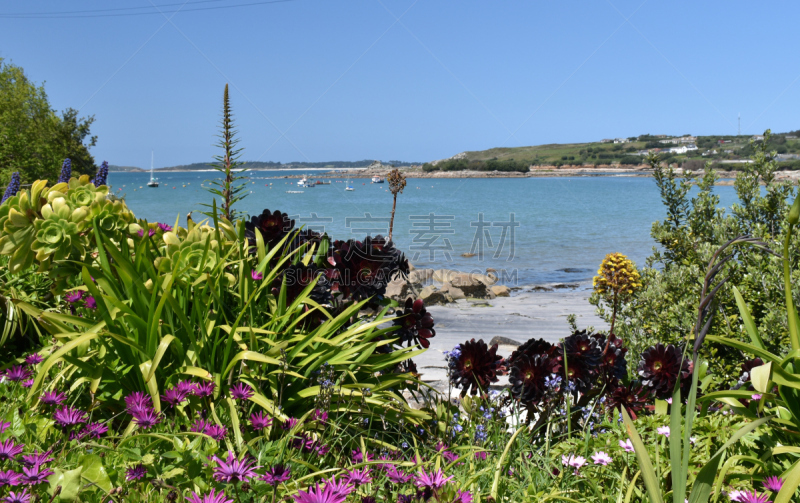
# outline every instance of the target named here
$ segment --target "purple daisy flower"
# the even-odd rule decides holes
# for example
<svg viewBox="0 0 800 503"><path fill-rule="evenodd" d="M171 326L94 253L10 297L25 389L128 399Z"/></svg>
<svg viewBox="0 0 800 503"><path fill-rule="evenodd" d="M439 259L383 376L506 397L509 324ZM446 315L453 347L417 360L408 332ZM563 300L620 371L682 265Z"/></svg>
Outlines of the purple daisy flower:
<svg viewBox="0 0 800 503"><path fill-rule="evenodd" d="M208 381L204 381L199 383L195 383L193 387L193 394L198 397L209 397L213 395L216 386L214 382Z"/></svg>
<svg viewBox="0 0 800 503"><path fill-rule="evenodd" d="M109 428L107 424L108 423L94 422L87 425L81 433L81 438L88 437L96 439L100 439L104 434L108 432Z"/></svg>
<svg viewBox="0 0 800 503"><path fill-rule="evenodd" d="M34 379L31 378L21 382L21 386L25 388L30 388L32 387L34 383Z"/></svg>
<svg viewBox="0 0 800 503"><path fill-rule="evenodd" d="M12 470L7 471L0 471L0 486L18 486L23 475Z"/></svg>
<svg viewBox="0 0 800 503"><path fill-rule="evenodd" d="M298 418L290 417L281 425L282 429L286 430L290 430L294 428L299 422Z"/></svg>
<svg viewBox="0 0 800 503"><path fill-rule="evenodd" d="M3 501L5 503L30 503L30 495L26 487L22 492L14 493L16 492L9 492L9 495L4 498Z"/></svg>
<svg viewBox="0 0 800 503"><path fill-rule="evenodd" d="M72 304L79 302L83 297L85 291L79 290L73 290L75 291L67 292L64 297L66 301Z"/></svg>
<svg viewBox="0 0 800 503"><path fill-rule="evenodd" d="M745 491L741 493L740 500L741 503L772 503L768 498L768 494L760 494L754 491Z"/></svg>
<svg viewBox="0 0 800 503"><path fill-rule="evenodd" d="M197 419L193 425L191 426L190 431L198 433L205 433L210 425L208 422L203 419Z"/></svg>
<svg viewBox="0 0 800 503"><path fill-rule="evenodd" d="M211 458L219 465L213 468L214 473L213 475L216 480L220 482L233 483L242 482L257 476L256 469L261 467L255 466L255 461L245 456L240 460L235 457L233 453L229 451L225 461L217 457Z"/></svg>
<svg viewBox="0 0 800 503"><path fill-rule="evenodd" d="M276 486L291 479L291 469L285 465L277 464L267 471L261 478L265 482L270 485Z"/></svg>
<svg viewBox="0 0 800 503"><path fill-rule="evenodd" d="M763 486L765 490L773 492L779 492L784 484L784 480L782 478L775 476L771 476L766 478L763 482Z"/></svg>
<svg viewBox="0 0 800 503"><path fill-rule="evenodd" d="M427 474L424 470L420 470L419 473L414 476L414 482L417 487L435 490L442 488L448 482L453 479L454 476L446 477L440 468L439 470Z"/></svg>
<svg viewBox="0 0 800 503"><path fill-rule="evenodd" d="M353 450L351 454L352 459L355 464L359 464L365 461L364 460L364 459L362 451L358 450ZM366 461L372 461L374 458L372 454L368 452L366 457L367 457Z"/></svg>
<svg viewBox="0 0 800 503"><path fill-rule="evenodd" d="M35 485L47 482L48 477L54 473L53 471L47 468L42 469L40 465L37 464L32 467L23 467L23 483L30 485Z"/></svg>
<svg viewBox="0 0 800 503"><path fill-rule="evenodd" d="M150 237L154 236L156 232L154 228L148 228L148 236ZM144 229L140 229L137 233L139 237L144 237Z"/></svg>
<svg viewBox="0 0 800 503"><path fill-rule="evenodd" d="M8 380L16 382L21 381L27 380L31 375L31 371L25 367L19 365L15 365L6 371L5 376Z"/></svg>
<svg viewBox="0 0 800 503"><path fill-rule="evenodd" d="M263 274L259 273L255 269L251 270L251 278L255 281L259 281L263 279Z"/></svg>
<svg viewBox="0 0 800 503"><path fill-rule="evenodd" d="M411 475L406 474L401 470L392 465L391 467L387 469L387 477L392 483L397 484L403 484L408 482L412 479Z"/></svg>
<svg viewBox="0 0 800 503"><path fill-rule="evenodd" d="M165 223L157 223L158 228L163 232L168 232L172 231L173 228L169 225Z"/></svg>
<svg viewBox="0 0 800 503"><path fill-rule="evenodd" d="M453 503L473 503L473 497L469 491L465 491L457 490L456 498Z"/></svg>
<svg viewBox="0 0 800 503"><path fill-rule="evenodd" d="M311 421L316 421L323 424L327 423L328 419L328 413L319 409L316 409L313 413L311 417Z"/></svg>
<svg viewBox="0 0 800 503"><path fill-rule="evenodd" d="M325 490L333 494L337 494L343 497L345 497L354 491L354 487L350 485L349 481L348 481L343 478L338 481L334 478L325 481Z"/></svg>
<svg viewBox="0 0 800 503"><path fill-rule="evenodd" d="M85 307L93 310L97 308L97 304L96 299L92 296L91 295L86 297L85 302Z"/></svg>
<svg viewBox="0 0 800 503"><path fill-rule="evenodd" d="M147 474L147 468L143 464L140 464L130 467L126 470L126 480L130 481L137 480L144 478Z"/></svg>
<svg viewBox="0 0 800 503"><path fill-rule="evenodd" d="M315 454L319 457L323 457L329 453L330 449L328 445L317 442L315 442L315 444L312 449Z"/></svg>
<svg viewBox="0 0 800 503"><path fill-rule="evenodd" d="M126 409L131 415L144 410L153 409L151 396L143 392L137 391L126 396L124 399L126 405Z"/></svg>
<svg viewBox="0 0 800 503"><path fill-rule="evenodd" d="M254 430L257 431L270 427L272 424L272 419L266 414L262 412L259 412L251 414L250 419L251 424Z"/></svg>
<svg viewBox="0 0 800 503"><path fill-rule="evenodd" d="M251 398L254 394L254 393L251 387L244 383L240 382L230 388L230 393L233 399L243 400Z"/></svg>
<svg viewBox="0 0 800 503"><path fill-rule="evenodd" d="M211 491L203 496L201 496L193 492L191 496L185 498L190 503L233 503L233 500L227 498L224 492L216 493L214 488Z"/></svg>
<svg viewBox="0 0 800 503"><path fill-rule="evenodd" d="M81 410L66 406L54 412L54 420L63 428L67 428L87 421L87 413Z"/></svg>
<svg viewBox="0 0 800 503"><path fill-rule="evenodd" d="M25 358L25 363L29 366L34 366L44 361L43 357L37 353L32 353Z"/></svg>
<svg viewBox="0 0 800 503"><path fill-rule="evenodd" d="M31 467L35 465L41 465L50 462L54 460L51 456L53 450L49 450L41 452L34 450L34 453L28 454L22 456L24 465Z"/></svg>
<svg viewBox="0 0 800 503"><path fill-rule="evenodd" d="M300 490L294 497L295 503L344 503L346 500L346 495L339 494L328 484L321 488L319 484L317 484L313 487L309 487L307 491Z"/></svg>
<svg viewBox="0 0 800 503"><path fill-rule="evenodd" d="M164 394L161 396L162 400L169 404L170 407L174 407L182 403L187 400L189 394L188 390L177 388L179 387L174 387L166 390Z"/></svg>
<svg viewBox="0 0 800 503"><path fill-rule="evenodd" d="M161 419L160 414L156 412L152 409L142 409L132 413L135 423L140 427L144 429L148 429L160 423Z"/></svg>
<svg viewBox="0 0 800 503"><path fill-rule="evenodd" d="M227 433L227 428L223 426L214 424L215 425L209 425L206 429L204 433L214 439L214 440L221 441L224 439Z"/></svg>
<svg viewBox="0 0 800 503"><path fill-rule="evenodd" d="M1 434L6 431L7 428L11 426L11 424L10 422L0 421L0 434Z"/></svg>
<svg viewBox="0 0 800 503"><path fill-rule="evenodd" d="M49 391L51 392L46 392L40 397L40 401L44 404L50 406L57 406L62 404L68 398L65 394L58 391Z"/></svg>
<svg viewBox="0 0 800 503"><path fill-rule="evenodd" d="M351 483L355 485L355 486L359 486L371 483L372 479L370 473L370 469L367 467L363 467L365 468L347 471L347 472L343 479L346 483Z"/></svg>
<svg viewBox="0 0 800 503"><path fill-rule="evenodd" d="M175 389L181 392L184 392L188 394L192 394L194 390L195 384L190 380L183 380L179 381L175 387Z"/></svg>

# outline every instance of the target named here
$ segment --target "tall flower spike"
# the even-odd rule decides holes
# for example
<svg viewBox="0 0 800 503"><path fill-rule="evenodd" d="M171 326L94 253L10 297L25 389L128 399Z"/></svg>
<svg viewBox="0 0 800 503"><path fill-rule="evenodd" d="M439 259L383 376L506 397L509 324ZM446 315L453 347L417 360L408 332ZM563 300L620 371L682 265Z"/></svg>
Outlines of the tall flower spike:
<svg viewBox="0 0 800 503"><path fill-rule="evenodd" d="M2 200L0 200L0 204L10 198L16 195L20 189L21 182L19 172L14 172L7 186L3 196Z"/></svg>
<svg viewBox="0 0 800 503"><path fill-rule="evenodd" d="M103 161L101 165L98 169L96 177L91 182L97 187L103 186L107 184L108 170L109 172L108 161Z"/></svg>
<svg viewBox="0 0 800 503"><path fill-rule="evenodd" d="M66 158L63 162L60 175L58 179L57 183L68 183L71 177L72 168L70 159Z"/></svg>

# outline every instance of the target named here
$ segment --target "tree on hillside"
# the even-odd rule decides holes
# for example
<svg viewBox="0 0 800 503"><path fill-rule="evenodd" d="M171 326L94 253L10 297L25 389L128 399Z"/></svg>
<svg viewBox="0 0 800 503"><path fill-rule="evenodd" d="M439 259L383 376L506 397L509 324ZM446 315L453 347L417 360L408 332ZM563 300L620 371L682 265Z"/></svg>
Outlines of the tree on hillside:
<svg viewBox="0 0 800 503"><path fill-rule="evenodd" d="M95 145L97 138L89 133L94 117L79 117L77 110L70 108L59 114L51 108L43 85L38 87L26 77L22 68L6 62L0 57L0 184L6 184L14 171L19 171L24 184L40 179L54 181L58 178L64 158L71 158L73 173L94 175L97 169L89 149Z"/></svg>

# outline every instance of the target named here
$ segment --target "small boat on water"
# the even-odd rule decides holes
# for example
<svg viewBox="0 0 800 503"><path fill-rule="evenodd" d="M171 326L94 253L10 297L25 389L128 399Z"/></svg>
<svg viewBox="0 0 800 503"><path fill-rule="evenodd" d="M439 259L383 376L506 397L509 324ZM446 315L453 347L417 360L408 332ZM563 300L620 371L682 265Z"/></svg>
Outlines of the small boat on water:
<svg viewBox="0 0 800 503"><path fill-rule="evenodd" d="M384 183L384 179L377 175L376 175L372 177L371 182L372 183L381 184L379 183Z"/></svg>
<svg viewBox="0 0 800 503"><path fill-rule="evenodd" d="M315 186L317 184L313 181L308 180L306 175L303 175L303 178L297 182L298 187L306 188L310 188Z"/></svg>
<svg viewBox="0 0 800 503"><path fill-rule="evenodd" d="M156 188L159 187L159 182L154 176L153 156L154 157L153 151L151 151L151 169L150 173L151 175L150 180L147 184L148 187Z"/></svg>
<svg viewBox="0 0 800 503"><path fill-rule="evenodd" d="M289 190L285 192L291 194L301 194L305 192L303 191Z"/></svg>
<svg viewBox="0 0 800 503"><path fill-rule="evenodd" d="M348 181L346 183L345 191L353 191L355 190L353 186L352 187L352 182Z"/></svg>

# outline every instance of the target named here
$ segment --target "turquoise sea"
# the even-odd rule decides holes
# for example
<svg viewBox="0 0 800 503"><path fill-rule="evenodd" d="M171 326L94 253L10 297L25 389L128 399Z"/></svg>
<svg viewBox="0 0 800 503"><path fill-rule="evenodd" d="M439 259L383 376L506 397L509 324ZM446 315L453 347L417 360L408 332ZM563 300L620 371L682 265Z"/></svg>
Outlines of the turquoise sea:
<svg viewBox="0 0 800 503"><path fill-rule="evenodd" d="M496 269L503 282L510 285L525 285L555 283L582 283L590 280L603 257L610 252L624 252L641 267L655 244L650 235L651 224L666 217L655 182L650 177L590 176L592 177L428 179L408 179L407 187L398 198L393 239L417 267L449 268L483 273L488 267ZM333 179L333 183L308 189L297 189L297 179L283 179L282 175L300 173L285 171L249 172L248 196L238 207L251 215L277 209L292 216L297 224L328 232L334 239L347 239L387 233L392 201L387 184L371 184L368 179L352 179L354 191L345 191L345 178ZM212 201L201 185L218 174L214 172L175 172L157 174L162 184L159 188L147 188L149 173L110 173L109 182L115 195L124 195L128 205L139 218L173 224L178 216L183 226L188 212L202 210L201 203ZM716 190L723 206L728 207L737 200L732 186L718 186ZM290 193L286 190L303 190L302 194ZM471 252L477 256L466 258L462 254ZM195 221L203 217L195 213Z"/></svg>

